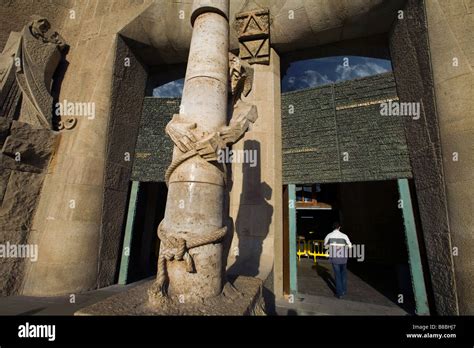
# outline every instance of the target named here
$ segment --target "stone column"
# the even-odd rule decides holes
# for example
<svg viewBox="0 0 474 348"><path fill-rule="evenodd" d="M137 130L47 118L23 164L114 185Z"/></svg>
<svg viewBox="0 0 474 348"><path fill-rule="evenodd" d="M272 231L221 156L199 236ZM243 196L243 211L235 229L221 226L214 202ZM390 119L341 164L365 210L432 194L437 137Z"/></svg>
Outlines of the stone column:
<svg viewBox="0 0 474 348"><path fill-rule="evenodd" d="M474 262L472 256L474 245L474 219L472 214L474 203L474 119L473 115L474 105L474 53L472 39L474 31L474 4L459 0L447 1L430 0L425 2L427 17L436 101L438 115L448 207L449 222L452 239L453 256L455 268L459 313L465 315L474 315ZM446 280L444 287L453 286Z"/></svg>
<svg viewBox="0 0 474 348"><path fill-rule="evenodd" d="M190 241L204 238L215 231L222 230L223 223L224 175L222 166L207 161L200 156L194 156L178 164L169 178L169 188L165 216L158 233L162 241L158 269L157 284L161 277L166 277L165 285L159 291L167 293L171 298L181 297L186 301L220 295L222 288L222 244L218 241L212 242L193 248L189 248ZM191 19L193 27L193 32L180 111L171 122L182 144L188 141L192 143L215 136L218 130L226 124L227 116L228 84L228 43L229 39L228 10L228 0L194 1ZM174 249L171 240L186 240L188 255L191 259L190 263L175 255L164 260L163 256ZM175 145L171 167L187 154L191 153ZM184 129L183 133L178 132Z"/></svg>

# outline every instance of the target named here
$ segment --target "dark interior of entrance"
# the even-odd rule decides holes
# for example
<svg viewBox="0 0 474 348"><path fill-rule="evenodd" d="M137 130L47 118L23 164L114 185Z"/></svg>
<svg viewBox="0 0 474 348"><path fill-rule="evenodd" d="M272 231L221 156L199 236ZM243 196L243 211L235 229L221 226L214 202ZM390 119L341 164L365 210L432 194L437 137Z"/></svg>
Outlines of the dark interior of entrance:
<svg viewBox="0 0 474 348"><path fill-rule="evenodd" d="M159 246L159 242L156 231L159 224L163 218L166 204L167 190L166 184L161 182L142 182L138 192L136 210L136 215L130 252L130 260L128 278L128 282L133 282L156 275Z"/></svg>
<svg viewBox="0 0 474 348"><path fill-rule="evenodd" d="M302 237L306 240L323 240L326 235L331 232L333 223L339 221L342 225L341 231L347 234L353 244L364 245L364 259L360 263L355 257L348 260L348 294L347 299L357 301L383 305L388 303L400 306L408 313L414 313L415 307L406 247L402 211L398 205L399 198L397 181L376 181L374 182L365 182L312 185L297 185L296 195L297 199L297 239ZM332 270L325 257L318 258L315 266L312 258L302 257L298 264L298 293L321 296L332 296Z"/></svg>

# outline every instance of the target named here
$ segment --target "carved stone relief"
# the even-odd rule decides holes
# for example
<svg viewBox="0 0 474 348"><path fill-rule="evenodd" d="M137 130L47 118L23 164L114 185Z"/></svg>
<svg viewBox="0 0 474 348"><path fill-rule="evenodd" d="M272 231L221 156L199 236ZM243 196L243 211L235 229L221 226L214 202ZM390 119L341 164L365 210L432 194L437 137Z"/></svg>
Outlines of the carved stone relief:
<svg viewBox="0 0 474 348"><path fill-rule="evenodd" d="M241 59L248 61L249 64L253 64L257 63L262 64L269 64L270 58L270 16L268 8L254 11L242 13L236 15L235 28L237 32L239 40L239 54Z"/></svg>

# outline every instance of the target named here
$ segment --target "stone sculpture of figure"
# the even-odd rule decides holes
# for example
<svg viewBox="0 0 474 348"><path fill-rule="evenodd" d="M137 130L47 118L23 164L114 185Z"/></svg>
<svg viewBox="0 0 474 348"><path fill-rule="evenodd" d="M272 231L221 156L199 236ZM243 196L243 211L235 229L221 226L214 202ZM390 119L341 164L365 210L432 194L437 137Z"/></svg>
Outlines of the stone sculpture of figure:
<svg viewBox="0 0 474 348"><path fill-rule="evenodd" d="M44 43L51 43L57 45L61 51L66 47L64 40L56 31L52 32L48 37L47 33L51 30L51 26L49 22L46 18L42 17L36 17L31 23L29 27L31 33L36 39L40 40Z"/></svg>
<svg viewBox="0 0 474 348"><path fill-rule="evenodd" d="M228 126L223 127L220 131L215 134L199 136L196 123L187 123L182 115L176 113L166 127L166 131L180 151L184 153L194 150L203 158L209 161L216 161L218 151L226 146L237 142L249 128L257 119L257 113L256 106L252 104L242 101L242 96L247 96L251 91L253 80L253 68L249 65L233 54L229 52L229 74L231 91L233 96L233 110L232 117Z"/></svg>
<svg viewBox="0 0 474 348"><path fill-rule="evenodd" d="M20 33L12 33L0 58L0 113L11 120L13 111L22 96L21 113L18 120L29 124L35 128L42 128L53 129L53 96L51 95L52 79L67 46L61 36L56 32L51 30L51 26L48 20L43 17L36 16ZM76 123L68 121L68 125Z"/></svg>
<svg viewBox="0 0 474 348"><path fill-rule="evenodd" d="M237 100L241 99L242 95L246 97L250 92L252 88L253 81L254 71L250 64L243 61L237 56L232 53L229 53L229 59L230 81L232 94L234 97L234 105Z"/></svg>
<svg viewBox="0 0 474 348"><path fill-rule="evenodd" d="M7 42L3 50L0 55L0 117L2 117L6 120L11 121L14 117L15 112L21 96L16 79L16 73L15 58L19 50L19 46L21 41L21 34L16 32L12 32L9 37Z"/></svg>
<svg viewBox="0 0 474 348"><path fill-rule="evenodd" d="M51 27L49 22L48 22L46 18L40 18L33 20L33 21L30 26L30 30L33 36L37 39L42 39L43 41L44 42L48 42L44 40L46 39L45 34L49 31Z"/></svg>
<svg viewBox="0 0 474 348"><path fill-rule="evenodd" d="M253 69L249 64L244 62L238 57L231 53L229 53L229 65L231 89L233 97L233 113L229 125L221 130L220 135L224 143L228 144L232 144L238 141L248 129L257 119L257 113L256 106L242 100L242 97L246 97L250 92L252 88L253 78Z"/></svg>

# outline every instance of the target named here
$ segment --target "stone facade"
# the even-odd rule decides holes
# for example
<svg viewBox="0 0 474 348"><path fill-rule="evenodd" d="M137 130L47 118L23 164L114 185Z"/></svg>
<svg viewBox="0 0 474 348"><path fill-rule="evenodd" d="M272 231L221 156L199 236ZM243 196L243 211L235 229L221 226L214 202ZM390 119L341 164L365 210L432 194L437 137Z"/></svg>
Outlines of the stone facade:
<svg viewBox="0 0 474 348"><path fill-rule="evenodd" d="M142 1L91 1L62 3L66 8L61 19L62 35L71 47L66 59L68 63L58 100L94 103L96 112L95 119L79 118L75 131L63 135L54 159L55 168L46 175L42 191L42 199L38 206L33 223L34 232L30 237L30 243L38 243L40 256L36 263L29 265L22 293L34 295L54 295L89 290L114 282L119 248L120 231L116 228L117 219L103 221L102 217L118 213L122 218L117 220L120 225L123 221L119 203L128 192L120 183L107 178L117 172L114 178L120 178L120 173L132 164L123 152L128 152L133 156L134 146L108 149L108 141L113 141L115 134L120 137L120 120L115 121L115 117L127 109L115 109L114 97L125 103L124 96L114 90L113 80L124 80L128 75L119 67L126 64L115 65L115 60L123 50L116 34L150 3ZM107 205L117 199L117 212L111 212ZM131 56L130 67L139 68ZM41 15L48 7L35 9ZM135 70L133 76L139 78L139 71ZM114 169L106 174L106 166ZM122 151L119 161L116 151ZM109 198L104 207L104 196ZM125 168L114 166L117 162ZM71 209L71 199L75 208ZM57 274L52 279L49 274Z"/></svg>
<svg viewBox="0 0 474 348"><path fill-rule="evenodd" d="M472 42L474 30L474 5L472 1L435 1L426 1L426 20L429 42L429 50L432 63L433 85L436 98L436 108L438 116L439 131L446 197L446 207L448 216L454 274L446 275L445 270L451 258L443 254L441 271L440 278L445 278L444 284L439 285L439 300L454 313L454 299L458 302L459 313L465 315L474 313L474 294L473 290L474 264L472 253L474 246L473 212L474 202L474 97L474 48ZM443 233L433 237L432 243L447 244L448 237ZM449 301L441 301L444 293L450 293ZM452 293L455 289L456 295Z"/></svg>
<svg viewBox="0 0 474 348"><path fill-rule="evenodd" d="M32 225L33 213L36 209L45 175L48 169L50 159L56 147L58 136L48 129L34 129L29 124L16 121L12 121L7 129L9 135L4 139L2 151L0 155L0 227L1 225L0 244L23 245L27 244L29 236L32 232ZM20 258L16 259L0 258L0 296L19 294L21 290L21 285L24 278L24 269L29 260ZM22 161L15 160L19 153Z"/></svg>
<svg viewBox="0 0 474 348"><path fill-rule="evenodd" d="M165 136L165 129L166 125L171 119L173 115L179 112L180 98L159 98L147 97L144 101L139 133L137 141L133 163L132 180L145 182L149 181L154 182L165 182L165 173L172 156L173 143L169 137Z"/></svg>
<svg viewBox="0 0 474 348"><path fill-rule="evenodd" d="M380 105L384 100L398 100L394 76L390 73L386 74L350 81L327 86L282 94L283 179L284 183L320 183L386 180L397 178L411 178L411 171L403 126L403 118L395 116L381 116Z"/></svg>
<svg viewBox="0 0 474 348"><path fill-rule="evenodd" d="M339 181L414 177L430 276L425 277L433 289L435 311L440 314L472 314L472 225L472 153L472 46L472 5L468 0L437 1L393 0L327 2L323 0L260 1L234 0L231 4L229 17L230 50L236 53L244 40L239 30L237 14L269 10L269 39L262 52L252 49L255 66L253 93L248 100L257 106L259 118L235 148L257 150L263 161L258 169L232 164L232 188L227 198L233 232L226 245L228 265L230 272L266 278L273 272L274 293L278 298L283 296L283 276L282 183L298 180ZM57 75L57 100L94 103L96 114L94 119L79 118L71 131L37 129L31 127L32 118L18 119L20 114L28 115L26 103L18 109L9 107L8 117L0 116L0 139L2 146L0 181L0 242L39 244L39 261L26 267L19 261L3 260L0 266L1 295L20 293L28 295L48 296L86 291L114 283L117 274L130 179L162 180L165 166L161 162L170 143L148 144L138 136L140 127L145 132L147 122L156 127L164 126L164 119L139 122L149 72L159 66L186 63L193 31L190 24L191 1L145 0L3 0L0 7L0 50L5 47L12 32L20 32L33 16L46 17L70 47ZM280 97L280 58L307 49L320 56L334 52L354 52L354 45L366 45L359 51L387 57L389 47L393 63L397 94L401 101L421 101L422 111L420 122L405 121L403 138L399 121L381 125L369 119L378 109L372 104L349 109L339 103L340 98L366 101L374 96L370 86L358 92L371 94L370 98L361 97L349 84L315 90L320 120L314 130L327 124L328 134L307 132L311 147L319 147L326 171L316 178L311 175L321 168L308 168L303 175L295 176L297 154L284 153L306 145L288 132L288 106L290 101L303 110L311 110L302 91ZM330 155L336 145L338 159L346 146L353 148L354 143L363 143L355 153L358 165L352 169ZM380 156L382 148L391 154L388 166L374 168L369 165ZM24 163L12 163L16 148L28 154ZM393 137L375 137L371 126L386 129ZM394 83L381 77L387 84L384 96L393 93ZM8 97L0 92L0 101L18 99L13 89ZM162 114L176 109L178 101L171 101ZM375 143L377 151L358 157ZM156 160L153 167L145 168L147 157ZM145 114L151 107L152 99L144 101ZM337 144L326 139L337 131ZM398 9L404 10L404 19L397 20ZM366 129L357 122L363 116ZM157 139L157 129L148 137ZM303 125L293 120L303 132ZM325 50L330 44L335 50Z"/></svg>
<svg viewBox="0 0 474 348"><path fill-rule="evenodd" d="M60 136L54 129L65 129L63 120L53 113L53 97L52 93L53 77L62 58L62 53L66 48L66 44L57 32L51 30L51 25L45 17L35 17L19 32L12 32L0 57L0 117L1 131L0 144L2 148L0 154L0 169L3 173L0 177L0 226L1 224L0 237L2 245L22 246L28 249L27 242L33 232L32 224L33 218L39 199L43 181ZM0 295L10 295L20 292L29 258L22 257L6 258L2 257L0 269L1 278L0 287ZM67 123L68 130L73 128L76 120Z"/></svg>
<svg viewBox="0 0 474 348"><path fill-rule="evenodd" d="M452 244L447 206L442 150L439 125L439 116L436 104L436 98L430 60L430 52L425 11L423 4L417 1L408 1L404 9L405 19L395 22L390 38L390 45L395 77L397 84L397 89L401 102L419 102L421 106L421 113L419 121L406 119L405 130L413 176L417 194L428 263L426 266L430 271L436 309L439 313L452 314L458 314L456 285L452 252Z"/></svg>

